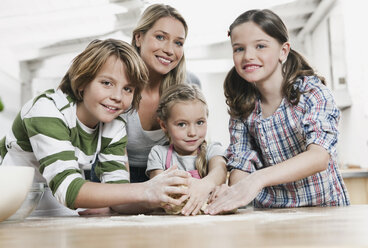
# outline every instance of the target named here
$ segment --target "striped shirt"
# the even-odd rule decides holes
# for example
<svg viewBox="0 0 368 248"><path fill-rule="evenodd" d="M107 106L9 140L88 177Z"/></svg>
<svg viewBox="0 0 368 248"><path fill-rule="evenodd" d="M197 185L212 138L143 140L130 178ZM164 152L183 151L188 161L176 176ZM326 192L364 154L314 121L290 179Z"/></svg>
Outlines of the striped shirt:
<svg viewBox="0 0 368 248"><path fill-rule="evenodd" d="M262 119L260 100L256 101L255 109L245 120L230 118L229 127L231 140L227 151L228 169L239 169L249 173L280 163L306 151L308 144L314 144L319 145L328 151L330 155L329 165L326 170L297 181L263 188L253 202L255 207L290 207L313 206L337 206L350 204L346 188L338 168L336 157L336 147L338 135L337 127L340 116L340 112L335 104L333 97L329 89L321 83L316 76L298 78L294 85L302 93L298 105L292 105L284 98L276 111L270 116Z"/></svg>
<svg viewBox="0 0 368 248"><path fill-rule="evenodd" d="M49 90L41 95L26 103L14 121L11 131L0 142L0 151L3 165L25 165L37 168L35 182L47 182L56 199L65 206L73 209L75 200L82 185L86 182L83 175L83 169L88 168L98 159L95 171L101 182L106 183L124 183L129 182L129 174L126 167L127 159L125 152L127 140L125 122L119 117L109 123L99 123L95 129L91 129L84 125L77 119L76 110L76 104L60 90Z"/></svg>

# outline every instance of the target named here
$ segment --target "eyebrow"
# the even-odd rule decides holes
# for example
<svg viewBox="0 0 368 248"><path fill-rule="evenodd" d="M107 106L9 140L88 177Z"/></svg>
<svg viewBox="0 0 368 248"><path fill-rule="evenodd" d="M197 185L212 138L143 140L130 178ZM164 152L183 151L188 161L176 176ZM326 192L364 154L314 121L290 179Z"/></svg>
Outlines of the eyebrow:
<svg viewBox="0 0 368 248"><path fill-rule="evenodd" d="M165 34L166 35L171 35L169 33L162 30L157 30L154 32L161 32ZM178 36L176 38L181 40L185 40L185 38Z"/></svg>
<svg viewBox="0 0 368 248"><path fill-rule="evenodd" d="M255 42L265 42L269 43L270 41L271 40L263 39L259 39L254 41ZM232 46L235 46L242 45L242 43L233 43Z"/></svg>

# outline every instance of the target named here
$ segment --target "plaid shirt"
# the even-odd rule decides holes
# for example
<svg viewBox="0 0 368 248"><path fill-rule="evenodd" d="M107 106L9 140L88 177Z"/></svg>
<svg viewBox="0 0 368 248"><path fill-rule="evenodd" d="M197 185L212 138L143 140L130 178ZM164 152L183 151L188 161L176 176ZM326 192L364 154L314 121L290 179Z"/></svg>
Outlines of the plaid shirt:
<svg viewBox="0 0 368 248"><path fill-rule="evenodd" d="M249 173L280 163L293 157L300 153L304 152L309 144L316 144L326 149L330 155L329 165L326 170L297 181L264 188L253 201L255 207L290 207L313 206L341 206L350 204L348 194L336 162L336 148L338 132L337 128L340 112L335 104L333 97L329 89L321 83L316 76L298 78L294 85L302 93L298 105L292 105L284 98L276 111L266 119L262 118L260 99L256 103L254 111L245 120L230 118L229 129L231 138L227 153L228 161L227 165L229 169L239 169Z"/></svg>

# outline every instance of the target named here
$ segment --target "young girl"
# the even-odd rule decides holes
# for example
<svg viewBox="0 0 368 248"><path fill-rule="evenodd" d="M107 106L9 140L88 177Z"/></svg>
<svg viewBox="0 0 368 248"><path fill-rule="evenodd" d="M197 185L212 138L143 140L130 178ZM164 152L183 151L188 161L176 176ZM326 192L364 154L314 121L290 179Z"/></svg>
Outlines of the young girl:
<svg viewBox="0 0 368 248"><path fill-rule="evenodd" d="M350 204L348 195L336 161L337 126L340 114L330 91L324 84L324 79L318 76L301 55L290 48L286 27L279 17L270 10L250 10L239 16L230 27L229 33L233 50L234 67L228 74L224 83L225 95L231 117L229 125L231 141L227 151L228 167L231 171L229 186L221 186L212 197L213 201L205 212L214 214L244 206L253 201L255 207L345 206Z"/></svg>
<svg viewBox="0 0 368 248"><path fill-rule="evenodd" d="M87 208L112 207L119 212L119 205L128 203L138 205L159 206L162 201L179 205L185 197L186 190L178 187L167 187L179 184L186 184L188 174L177 170L172 170L159 180L133 185L124 183L129 182L129 168L127 163L126 148L127 138L124 121L118 116L122 113L137 108L140 98L140 94L147 81L147 72L143 61L130 45L124 42L110 39L104 41L98 40L92 41L83 52L76 57L57 90L50 90L30 101L24 106L14 122L11 131L0 141L0 153L3 160L1 165L25 165L37 168L35 182L47 182L49 189L45 194L39 208L52 215L71 214L66 209ZM102 183L87 182L82 174L83 168L89 167L98 159L95 171ZM185 194L181 199L173 199L167 195L175 193ZM57 204L56 199L61 205Z"/></svg>
<svg viewBox="0 0 368 248"><path fill-rule="evenodd" d="M180 169L190 172L192 178L189 183L189 199L183 208L178 208L169 210L174 213L181 213L185 215L196 215L207 202L210 193L214 190L215 186L224 183L226 179L226 169L224 155L224 151L220 143L207 144L205 138L207 130L207 126L208 108L204 97L200 90L194 85L181 84L169 87L164 93L161 98L157 112L160 125L169 138L171 144L165 145L157 145L153 147L148 158L147 169L147 173L151 179L176 164Z"/></svg>

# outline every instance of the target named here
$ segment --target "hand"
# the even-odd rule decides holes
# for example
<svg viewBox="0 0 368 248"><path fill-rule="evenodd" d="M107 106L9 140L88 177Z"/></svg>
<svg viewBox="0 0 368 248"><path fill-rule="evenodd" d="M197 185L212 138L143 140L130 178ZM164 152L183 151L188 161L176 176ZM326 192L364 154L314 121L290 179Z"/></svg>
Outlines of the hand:
<svg viewBox="0 0 368 248"><path fill-rule="evenodd" d="M230 187L222 186L218 191L216 198L212 198L212 202L205 211L206 214L210 214L212 215L220 213L229 212L233 210L246 205L252 201L258 194L261 190L262 186L261 182L257 179L256 173L254 173L249 175L234 185Z"/></svg>
<svg viewBox="0 0 368 248"><path fill-rule="evenodd" d="M229 189L229 185L227 184L223 184L219 186L218 187L217 185L211 194L208 200L208 204L212 203L216 199L220 197L225 194L225 192Z"/></svg>
<svg viewBox="0 0 368 248"><path fill-rule="evenodd" d="M188 187L177 187L182 185L188 186L188 179L190 178L190 174L187 172L182 170L178 170L176 166L172 166L167 170L159 174L145 183L146 188L144 192L145 198L150 208L154 208L162 206L162 204L168 204L179 205L188 198ZM176 199L172 197L176 195L180 195L182 196Z"/></svg>
<svg viewBox="0 0 368 248"><path fill-rule="evenodd" d="M183 208L181 212L182 214L187 216L191 214L192 215L196 215L207 202L208 199L211 192L215 187L216 186L212 183L211 183L205 180L207 179L202 179L190 178L189 183L189 193L188 191L189 198L187 202Z"/></svg>
<svg viewBox="0 0 368 248"><path fill-rule="evenodd" d="M77 213L81 216L92 215L101 215L105 216L114 214L115 212L113 211L108 207L104 208L94 208L88 209L81 211L80 211Z"/></svg>

